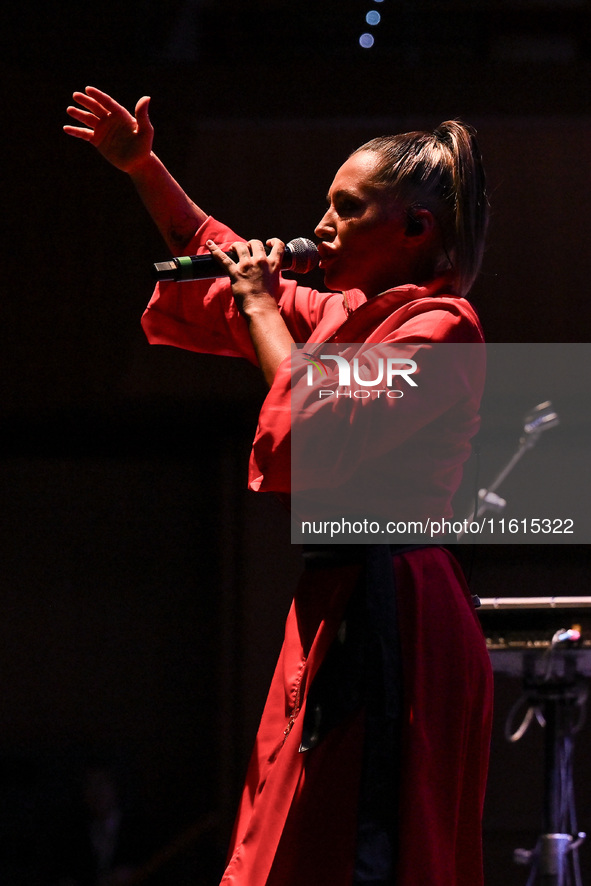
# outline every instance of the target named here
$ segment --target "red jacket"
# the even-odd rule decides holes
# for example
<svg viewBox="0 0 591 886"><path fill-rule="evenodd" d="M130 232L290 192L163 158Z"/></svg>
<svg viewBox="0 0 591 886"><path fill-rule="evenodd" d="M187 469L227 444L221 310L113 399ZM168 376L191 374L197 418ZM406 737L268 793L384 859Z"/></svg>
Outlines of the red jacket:
<svg viewBox="0 0 591 886"><path fill-rule="evenodd" d="M420 409L411 398L391 401L391 434L374 440L362 403L320 401L313 390L304 389L294 414L305 417L298 426L297 447L315 446L311 466L302 474L292 472L292 376L301 378L307 367L285 360L263 404L250 461L249 484L253 490L290 494L295 479L306 493L336 488L367 469L367 478L387 476L393 509L402 514L447 515L478 419L477 410L483 383L482 349L467 361L452 359L451 372L434 372L430 354L438 344L482 344L482 334L476 314L467 301L447 293L444 278L423 287L401 286L367 301L361 292L320 293L283 278L278 306L293 338L297 343L349 342L407 345L420 349L422 395ZM460 570L448 550L433 546L393 557L404 677L404 706L402 724L399 854L396 886L479 886L482 882L481 819L487 768L492 696L492 676L482 633ZM316 749L299 753L308 690L338 631L347 602L357 582L360 568L353 564L303 573L287 622L285 638L260 725L236 821L223 886L351 886L356 842L357 806L365 725L363 710L330 733ZM246 325L236 306L227 280L159 284L141 322L150 342L257 361ZM226 250L239 237L210 218L197 233L186 253L200 252L209 237Z"/></svg>

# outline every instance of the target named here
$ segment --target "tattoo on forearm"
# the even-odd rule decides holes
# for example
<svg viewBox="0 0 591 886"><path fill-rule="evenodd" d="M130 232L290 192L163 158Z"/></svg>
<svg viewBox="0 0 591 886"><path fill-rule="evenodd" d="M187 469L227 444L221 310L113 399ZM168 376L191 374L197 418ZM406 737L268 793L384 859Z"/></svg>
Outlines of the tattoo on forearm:
<svg viewBox="0 0 591 886"><path fill-rule="evenodd" d="M179 221L178 217L170 219L168 230L168 235L170 242L177 244L179 248L185 246L193 236L199 225L198 221L193 213L186 212L183 219Z"/></svg>

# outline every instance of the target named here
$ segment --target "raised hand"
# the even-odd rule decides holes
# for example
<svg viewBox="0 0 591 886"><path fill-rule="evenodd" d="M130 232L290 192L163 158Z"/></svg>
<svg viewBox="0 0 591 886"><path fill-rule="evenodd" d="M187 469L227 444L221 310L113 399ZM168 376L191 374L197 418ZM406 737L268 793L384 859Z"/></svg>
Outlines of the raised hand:
<svg viewBox="0 0 591 886"><path fill-rule="evenodd" d="M89 86L82 92L75 92L73 97L79 106L68 106L67 113L82 126L67 125L63 127L67 134L90 143L115 167L129 174L144 204L172 253L177 254L186 248L198 228L207 219L207 214L191 200L152 150L153 128L148 116L149 97L145 96L138 101L134 116L110 96L98 89Z"/></svg>
<svg viewBox="0 0 591 886"><path fill-rule="evenodd" d="M66 125L62 128L69 135L85 140L91 144L115 167L127 173L131 174L150 157L153 140L153 127L149 119L148 110L150 98L144 95L138 102L135 109L135 117L111 97L97 88L87 86L84 92L75 92L72 97L81 107L71 106L67 107L67 114L83 126Z"/></svg>

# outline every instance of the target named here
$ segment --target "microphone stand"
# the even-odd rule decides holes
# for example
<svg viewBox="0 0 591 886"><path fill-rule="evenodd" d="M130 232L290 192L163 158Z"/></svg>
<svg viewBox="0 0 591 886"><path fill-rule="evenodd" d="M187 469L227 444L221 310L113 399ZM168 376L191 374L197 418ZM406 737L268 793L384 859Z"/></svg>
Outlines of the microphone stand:
<svg viewBox="0 0 591 886"><path fill-rule="evenodd" d="M524 656L524 685L528 711L521 726L513 735L509 735L509 721L506 730L507 737L511 742L520 739L535 716L545 729L545 748L543 830L533 850L518 849L514 850L514 862L532 867L526 886L539 882L543 886L583 886L577 850L586 837L585 832L578 832L575 809L573 767L574 737L583 723L588 692L586 678L577 671L576 652L568 652L569 642L561 642L559 630L553 638L551 648L541 656L534 653Z"/></svg>
<svg viewBox="0 0 591 886"><path fill-rule="evenodd" d="M501 484L528 450L532 449L543 432L556 426L560 421L549 400L535 406L525 417L523 431L517 450L506 465L497 475L488 487L479 490L477 506L464 523L465 526L488 512L502 513L507 504L506 500L497 495L496 491ZM457 534L458 542L465 534L467 530L463 529Z"/></svg>

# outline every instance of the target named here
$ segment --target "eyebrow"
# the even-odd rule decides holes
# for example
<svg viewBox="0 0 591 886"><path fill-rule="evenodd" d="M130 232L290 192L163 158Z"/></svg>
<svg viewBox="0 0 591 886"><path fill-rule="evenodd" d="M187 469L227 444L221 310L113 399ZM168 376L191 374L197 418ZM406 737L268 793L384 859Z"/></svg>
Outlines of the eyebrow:
<svg viewBox="0 0 591 886"><path fill-rule="evenodd" d="M333 199L344 196L350 198L361 199L361 195L359 193L352 190L343 189L341 188L332 193L332 197ZM331 199L331 195L328 191L326 198L327 203L330 203Z"/></svg>

